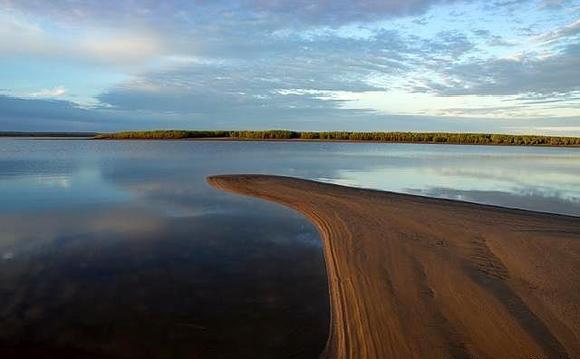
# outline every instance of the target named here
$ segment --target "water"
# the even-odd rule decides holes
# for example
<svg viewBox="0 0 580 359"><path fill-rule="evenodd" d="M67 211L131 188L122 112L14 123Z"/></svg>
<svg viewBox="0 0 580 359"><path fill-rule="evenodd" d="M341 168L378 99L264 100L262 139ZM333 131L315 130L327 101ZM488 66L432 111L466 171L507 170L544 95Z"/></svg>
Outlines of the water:
<svg viewBox="0 0 580 359"><path fill-rule="evenodd" d="M179 358L183 357L314 358L323 349L328 331L328 296L322 251L315 228L299 214L273 204L217 191L205 183L206 175L230 173L262 173L288 175L344 184L580 216L580 149L387 144L248 142L131 142L1 139L0 144L0 356L68 357Z"/></svg>

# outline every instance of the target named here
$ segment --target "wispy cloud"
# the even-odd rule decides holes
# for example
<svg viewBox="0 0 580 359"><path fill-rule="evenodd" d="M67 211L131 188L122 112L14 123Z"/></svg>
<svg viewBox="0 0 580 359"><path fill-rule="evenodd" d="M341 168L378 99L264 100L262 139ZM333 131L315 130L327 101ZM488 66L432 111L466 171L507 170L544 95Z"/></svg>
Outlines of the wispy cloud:
<svg viewBox="0 0 580 359"><path fill-rule="evenodd" d="M518 56L507 58L478 59L465 63L450 64L441 71L441 80L426 77L423 82L424 86L418 87L418 91L430 91L443 96L477 95L513 95L530 93L541 94L559 94L580 91L580 82L576 79L580 78L580 44L572 44L565 47L559 52L545 56L523 53Z"/></svg>
<svg viewBox="0 0 580 359"><path fill-rule="evenodd" d="M537 36L536 40L540 42L549 43L561 40L563 38L576 36L576 35L580 34L580 19L574 22L561 27L557 29L546 32Z"/></svg>

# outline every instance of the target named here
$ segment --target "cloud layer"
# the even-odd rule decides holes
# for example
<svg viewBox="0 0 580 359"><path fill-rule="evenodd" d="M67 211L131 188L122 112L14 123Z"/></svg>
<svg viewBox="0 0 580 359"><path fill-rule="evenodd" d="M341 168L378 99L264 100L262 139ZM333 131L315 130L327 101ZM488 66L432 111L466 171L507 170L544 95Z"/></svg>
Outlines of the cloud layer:
<svg viewBox="0 0 580 359"><path fill-rule="evenodd" d="M579 0L557 1L532 0L491 2L430 0L392 1L219 0L215 1L38 1L5 1L0 4L0 64L10 81L2 84L0 126L12 129L32 129L37 126L66 129L68 120L71 127L96 130L126 128L176 127L191 128L261 128L280 127L319 129L448 129L460 131L474 129L508 132L532 131L576 133L580 120L579 109L580 83ZM84 76L75 76L50 83L49 78L27 76L27 69L47 68L58 66Z"/></svg>

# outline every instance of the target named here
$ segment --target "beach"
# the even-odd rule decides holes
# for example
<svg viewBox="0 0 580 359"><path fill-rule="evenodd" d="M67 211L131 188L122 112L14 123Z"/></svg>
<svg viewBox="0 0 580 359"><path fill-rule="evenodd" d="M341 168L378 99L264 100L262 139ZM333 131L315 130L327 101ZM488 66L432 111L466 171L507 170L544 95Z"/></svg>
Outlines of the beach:
<svg viewBox="0 0 580 359"><path fill-rule="evenodd" d="M492 358L555 358L580 357L580 218L557 215L334 185L287 177L256 175L210 176L207 181L217 189L273 201L301 212L315 224L321 236L327 270L331 307L331 320L327 345L322 358L430 358L461 357Z"/></svg>

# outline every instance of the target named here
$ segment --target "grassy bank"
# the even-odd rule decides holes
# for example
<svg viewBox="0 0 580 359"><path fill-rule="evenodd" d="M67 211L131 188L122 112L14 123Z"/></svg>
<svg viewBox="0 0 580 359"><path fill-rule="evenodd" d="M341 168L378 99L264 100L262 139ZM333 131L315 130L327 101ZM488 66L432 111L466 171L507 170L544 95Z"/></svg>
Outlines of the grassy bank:
<svg viewBox="0 0 580 359"><path fill-rule="evenodd" d="M157 139L161 140L178 139L209 139L213 138L242 139L273 140L306 140L369 141L398 143L438 143L461 144L504 145L535 145L558 146L580 146L580 137L564 137L529 135L489 134L479 133L448 133L438 132L426 133L404 132L304 132L281 130L255 131L229 131L225 130L209 131L163 130L156 131L132 131L104 134L100 134L95 138L102 139Z"/></svg>

